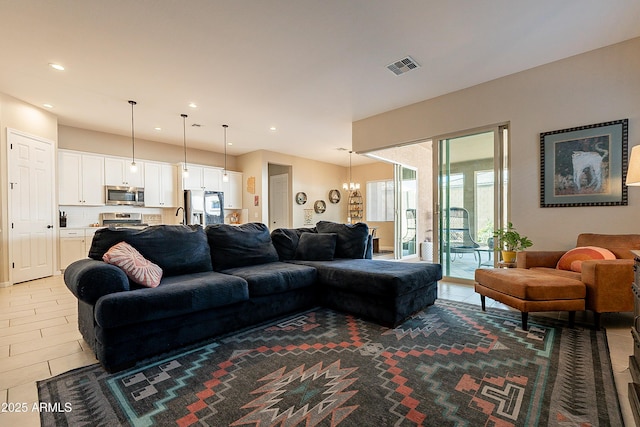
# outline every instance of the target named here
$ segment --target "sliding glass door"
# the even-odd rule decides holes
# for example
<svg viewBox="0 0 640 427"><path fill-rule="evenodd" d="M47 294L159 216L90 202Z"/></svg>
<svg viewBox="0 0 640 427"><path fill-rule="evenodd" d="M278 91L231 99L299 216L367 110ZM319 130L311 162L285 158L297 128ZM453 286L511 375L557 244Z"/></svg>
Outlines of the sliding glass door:
<svg viewBox="0 0 640 427"><path fill-rule="evenodd" d="M417 170L398 164L394 164L395 198L395 210L396 214L395 223L395 258L397 259L416 256L418 249L418 225L417 180Z"/></svg>
<svg viewBox="0 0 640 427"><path fill-rule="evenodd" d="M443 273L447 278L466 280L473 280L475 268L493 267L495 259L492 236L493 230L500 227L506 216L507 165L506 160L507 136L507 127L503 126L466 134L442 137L438 139L438 201L439 261L443 267Z"/></svg>

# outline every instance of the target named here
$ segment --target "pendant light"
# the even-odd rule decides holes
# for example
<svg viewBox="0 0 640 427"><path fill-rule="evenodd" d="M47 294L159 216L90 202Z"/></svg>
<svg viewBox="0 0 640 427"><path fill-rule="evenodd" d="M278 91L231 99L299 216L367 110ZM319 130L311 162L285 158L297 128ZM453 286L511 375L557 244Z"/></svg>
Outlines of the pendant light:
<svg viewBox="0 0 640 427"><path fill-rule="evenodd" d="M182 174L183 178L188 178L189 174L187 166L187 159L186 138L186 118L189 116L185 114L180 114L183 119L183 142L184 158L184 162Z"/></svg>
<svg viewBox="0 0 640 427"><path fill-rule="evenodd" d="M222 126L224 130L224 169L222 179L223 182L227 182L229 181L229 177L227 173L227 131L228 125L224 124Z"/></svg>
<svg viewBox="0 0 640 427"><path fill-rule="evenodd" d="M360 184L352 181L352 155L353 151L349 151L349 182L347 183L343 183L343 189L349 191L359 190L360 188Z"/></svg>
<svg viewBox="0 0 640 427"><path fill-rule="evenodd" d="M132 173L136 173L137 171L137 166L135 160L135 147L134 124L134 107L137 103L136 101L130 100L128 102L131 106L131 125L132 147L132 161L130 167L130 169Z"/></svg>

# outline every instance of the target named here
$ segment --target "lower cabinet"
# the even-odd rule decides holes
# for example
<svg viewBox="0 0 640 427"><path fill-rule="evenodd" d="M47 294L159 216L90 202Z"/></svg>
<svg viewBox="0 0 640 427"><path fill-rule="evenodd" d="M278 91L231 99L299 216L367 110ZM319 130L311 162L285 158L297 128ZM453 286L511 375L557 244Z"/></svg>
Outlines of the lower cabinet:
<svg viewBox="0 0 640 427"><path fill-rule="evenodd" d="M68 265L77 260L87 258L93 237L97 229L83 229L61 229L59 235L59 267L61 270L65 269Z"/></svg>

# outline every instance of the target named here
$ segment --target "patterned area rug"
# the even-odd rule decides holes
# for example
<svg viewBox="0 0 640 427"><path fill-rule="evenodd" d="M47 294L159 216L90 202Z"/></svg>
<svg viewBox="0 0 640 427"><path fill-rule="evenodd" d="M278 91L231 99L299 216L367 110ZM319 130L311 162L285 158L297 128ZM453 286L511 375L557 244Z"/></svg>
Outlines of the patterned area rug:
<svg viewBox="0 0 640 427"><path fill-rule="evenodd" d="M251 329L161 360L146 363L126 371L109 375L98 365L81 368L38 383L40 401L62 408L60 412L41 412L43 426L116 425L307 426L528 426L543 425L610 426L623 424L604 332L585 328L565 329L561 323L533 316L529 332L520 330L520 313L500 310L481 311L479 307L439 299L435 304L393 330L321 307L268 325Z"/></svg>

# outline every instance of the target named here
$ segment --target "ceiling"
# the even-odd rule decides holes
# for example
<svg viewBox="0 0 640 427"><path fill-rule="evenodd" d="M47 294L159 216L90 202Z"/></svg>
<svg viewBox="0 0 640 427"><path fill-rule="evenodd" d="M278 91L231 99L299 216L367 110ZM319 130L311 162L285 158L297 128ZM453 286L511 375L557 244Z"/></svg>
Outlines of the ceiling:
<svg viewBox="0 0 640 427"><path fill-rule="evenodd" d="M123 135L131 135L131 107L126 101L135 99L135 137L179 145L183 143L182 113L187 114L187 146L223 152L223 124L228 124L228 154L239 155L260 148L347 166L349 156L336 148L351 148L351 122L593 49L640 36L640 2L636 0L492 0L482 1L446 0L252 0L137 0L0 0L0 55L0 91L39 107L48 102L60 124ZM385 67L409 54L422 66L398 77ZM48 63L58 63L67 68L62 72L51 69Z"/></svg>

